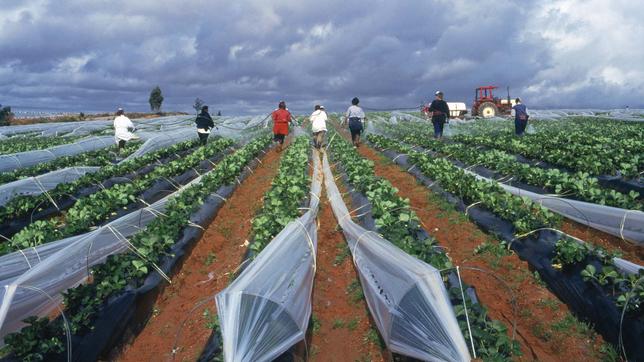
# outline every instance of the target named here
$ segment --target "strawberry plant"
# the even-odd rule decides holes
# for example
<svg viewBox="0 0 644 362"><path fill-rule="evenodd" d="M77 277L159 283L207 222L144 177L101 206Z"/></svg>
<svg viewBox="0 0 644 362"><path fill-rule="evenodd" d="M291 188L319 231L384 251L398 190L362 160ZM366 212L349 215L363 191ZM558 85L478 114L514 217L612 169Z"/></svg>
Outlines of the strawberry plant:
<svg viewBox="0 0 644 362"><path fill-rule="evenodd" d="M412 150L411 148L391 139L381 136L369 135L368 140L378 147L384 149L392 149L409 155L410 162L416 165L426 176L439 183L443 189L454 194L471 203L478 202L502 218L511 222L519 234L532 231L539 228L556 226L561 221L560 217L528 199L515 196L505 191L496 183L479 180L474 176L455 166L449 161L443 158L434 158L426 154Z"/></svg>
<svg viewBox="0 0 644 362"><path fill-rule="evenodd" d="M418 217L410 207L409 200L398 197L398 191L389 181L375 176L372 162L361 157L352 145L340 137L336 137L331 144L333 159L339 161L345 171L352 186L368 198L372 207L372 214L378 231L388 240L406 252L424 261L440 270L452 268L452 263L446 254L437 251L437 241L430 236L421 238L422 230ZM465 319L464 302L467 306L477 354L485 360L506 360L515 355L520 355L518 343L510 339L507 334L507 328L498 321L490 320L487 316L487 311L482 305L473 303L469 296L463 301L459 288L452 288L448 287L451 301L463 335L469 341L468 326Z"/></svg>
<svg viewBox="0 0 644 362"><path fill-rule="evenodd" d="M0 206L0 223L4 223L13 218L23 217L44 206L50 204L49 196L57 202L62 198L74 194L84 187L95 185L106 179L117 176L123 176L168 156L174 156L178 152L185 151L198 145L196 141L191 140L174 145L116 164L108 164L100 168L97 172L87 174L69 183L62 183L58 185L53 189L48 191L48 195L43 194L37 195L27 195L17 196L3 206Z"/></svg>
<svg viewBox="0 0 644 362"><path fill-rule="evenodd" d="M223 186L234 183L236 177L253 158L270 143L270 137L262 136L221 160L216 166L197 183L185 189L168 202L164 215L154 220L143 230L130 238L130 242L139 250L144 252L147 263L142 265L139 257L131 253L112 255L102 264L95 266L91 269L92 282L70 289L64 293L65 314L69 320L72 333L81 336L93 329L93 322L100 309L107 301L129 287L134 288L138 287L153 269L145 266L160 263L189 222L190 216L200 208L206 197ZM64 345L65 338L62 319L58 318L51 322L46 318L38 319L33 317L28 320L32 325L5 337L5 341L14 355L21 360L38 360L60 357L64 349L52 349L52 345ZM40 343L47 340L47 344Z"/></svg>
<svg viewBox="0 0 644 362"><path fill-rule="evenodd" d="M417 145L472 165L482 165L492 170L497 171L505 175L512 175L513 179L544 188L550 191L573 199L628 209L644 210L644 205L639 200L640 194L634 191L625 194L600 186L598 179L583 172L570 173L555 169L544 169L516 161L514 156L499 150L484 151L461 143L452 143L448 144L431 139L427 133L417 132L412 134L406 134L403 139L406 144Z"/></svg>
<svg viewBox="0 0 644 362"><path fill-rule="evenodd" d="M23 168L10 172L0 172L0 184L11 182L22 178L36 176L48 172L68 167L79 166L104 166L115 162L117 155L117 146L108 147L110 148L87 152L71 156L65 156L57 158L48 162L41 163L30 167ZM141 142L128 142L121 154L124 157L136 151L140 146Z"/></svg>
<svg viewBox="0 0 644 362"><path fill-rule="evenodd" d="M271 187L264 196L263 205L252 222L252 233L255 241L249 246L256 256L287 224L299 216L299 208L302 201L308 193L310 181L308 172L309 150L309 141L307 137L302 136L295 139L283 155L280 164L278 173L271 183Z"/></svg>
<svg viewBox="0 0 644 362"><path fill-rule="evenodd" d="M137 196L152 185L155 180L169 178L180 174L196 166L203 160L212 157L232 145L232 141L228 139L221 139L210 143L205 147L199 148L191 154L187 156L157 167L150 173L127 184L118 184L77 200L73 207L67 210L64 219L52 219L31 224L14 235L8 245L10 250L16 250L35 246L88 231L92 227L100 224L108 220L115 215L117 210L137 201Z"/></svg>
<svg viewBox="0 0 644 362"><path fill-rule="evenodd" d="M52 137L31 137L17 136L4 140L0 144L0 155L16 153L44 149L64 144L72 143L82 137L77 136Z"/></svg>

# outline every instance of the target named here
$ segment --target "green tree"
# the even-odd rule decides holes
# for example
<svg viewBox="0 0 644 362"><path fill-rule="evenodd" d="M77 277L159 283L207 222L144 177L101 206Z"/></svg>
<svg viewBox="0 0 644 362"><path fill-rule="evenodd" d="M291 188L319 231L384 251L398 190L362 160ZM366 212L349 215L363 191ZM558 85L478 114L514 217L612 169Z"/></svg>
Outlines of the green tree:
<svg viewBox="0 0 644 362"><path fill-rule="evenodd" d="M198 113L200 112L203 105L204 105L204 101L197 97L195 100L193 107L196 111Z"/></svg>
<svg viewBox="0 0 644 362"><path fill-rule="evenodd" d="M159 86L155 86L157 87L153 88L150 94L149 101L151 108L152 112L159 112L161 108L164 98L162 94L162 92Z"/></svg>
<svg viewBox="0 0 644 362"><path fill-rule="evenodd" d="M13 117L13 113L11 111L11 107L7 106L3 107L0 103L0 126L5 126L10 125L10 121L11 121Z"/></svg>

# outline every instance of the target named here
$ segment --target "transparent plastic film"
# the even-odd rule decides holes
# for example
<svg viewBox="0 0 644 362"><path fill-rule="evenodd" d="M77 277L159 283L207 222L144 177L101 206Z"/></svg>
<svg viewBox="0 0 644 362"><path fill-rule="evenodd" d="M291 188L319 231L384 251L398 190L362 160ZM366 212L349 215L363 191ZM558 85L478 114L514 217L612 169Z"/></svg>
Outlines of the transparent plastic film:
<svg viewBox="0 0 644 362"><path fill-rule="evenodd" d="M146 207L129 213L90 232L15 252L0 257L0 297L2 301L0 307L0 339L7 334L18 330L24 326L23 319L30 316L45 316L56 308L60 302L62 292L79 284L91 277L90 271L91 267L104 262L109 255L130 251L138 254L135 248L129 243L128 238L142 230L157 217L163 217L167 202L186 188L201 181L201 175L169 195ZM148 266L156 269L155 265ZM143 256L142 261L147 262Z"/></svg>
<svg viewBox="0 0 644 362"><path fill-rule="evenodd" d="M470 361L470 357L467 345L459 327L439 270L407 254L374 232L366 230L352 221L350 214L335 183L326 155L324 155L323 168L326 190L334 213L348 242L361 282L370 312L387 346L392 352L423 360L438 361Z"/></svg>
<svg viewBox="0 0 644 362"><path fill-rule="evenodd" d="M303 216L291 222L281 231L228 287L215 296L223 339L224 357L226 361L269 361L277 357L304 338L311 314L311 295L316 268L317 228L316 220L322 184L322 174L318 151L314 151L313 162L314 170L312 182L309 209Z"/></svg>

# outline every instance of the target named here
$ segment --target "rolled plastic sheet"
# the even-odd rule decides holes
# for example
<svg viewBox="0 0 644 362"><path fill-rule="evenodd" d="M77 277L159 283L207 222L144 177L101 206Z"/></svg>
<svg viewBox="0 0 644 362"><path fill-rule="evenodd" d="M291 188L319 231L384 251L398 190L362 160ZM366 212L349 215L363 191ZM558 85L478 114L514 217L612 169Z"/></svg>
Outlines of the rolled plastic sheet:
<svg viewBox="0 0 644 362"><path fill-rule="evenodd" d="M348 242L361 282L368 307L382 337L391 352L427 361L470 361L468 348L457 321L439 270L409 255L374 232L365 229L353 222L334 180L326 155L324 155L323 168L326 190L334 213Z"/></svg>
<svg viewBox="0 0 644 362"><path fill-rule="evenodd" d="M644 212L637 210L630 210L575 200L554 196L536 193L502 183L498 183L504 190L514 195L527 198L558 214L582 224L632 242L638 245L644 245ZM476 176L478 179L490 182L496 182L496 181L479 175L470 171L466 171Z"/></svg>
<svg viewBox="0 0 644 362"><path fill-rule="evenodd" d="M317 234L316 220L322 184L322 174L318 151L314 151L314 168L309 209L303 216L291 222L281 231L231 284L215 297L221 328L225 361L270 361L277 357L304 338L311 314L311 295L316 266Z"/></svg>
<svg viewBox="0 0 644 362"><path fill-rule="evenodd" d="M0 339L10 333L20 330L25 324L21 321L30 316L45 316L58 307L62 299L61 293L86 281L92 266L103 263L109 255L121 253L131 249L127 238L142 230L157 217L162 217L168 201L193 184L200 182L203 175L196 178L175 192L146 207L125 215L88 233L56 241L5 255L0 258Z"/></svg>
<svg viewBox="0 0 644 362"><path fill-rule="evenodd" d="M42 150L29 151L4 155L0 155L0 172L8 172L23 168L32 166L59 158L59 157L76 155L81 153L93 151L109 147L114 145L114 140L113 136L103 136L99 137L91 137L74 142L75 143L61 145Z"/></svg>
<svg viewBox="0 0 644 362"><path fill-rule="evenodd" d="M3 206L16 196L30 195L28 196L38 195L55 188L58 184L71 182L89 173L97 172L101 167L69 167L33 177L23 179L0 185L0 206Z"/></svg>

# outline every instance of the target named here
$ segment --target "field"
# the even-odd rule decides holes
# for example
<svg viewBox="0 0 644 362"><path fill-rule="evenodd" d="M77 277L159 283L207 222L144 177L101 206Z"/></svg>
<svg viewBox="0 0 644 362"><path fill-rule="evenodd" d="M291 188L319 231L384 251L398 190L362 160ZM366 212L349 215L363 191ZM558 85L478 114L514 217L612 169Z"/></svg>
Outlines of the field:
<svg viewBox="0 0 644 362"><path fill-rule="evenodd" d="M262 117L216 117L218 127L205 147L198 144L191 116L175 116L135 121L141 138L117 152L108 122L45 123L0 128L0 308L0 360L243 361L268 360L358 361L425 360L614 361L643 359L644 321L644 123L572 114L553 120L531 120L528 134L518 138L508 120L452 120L442 140L434 140L432 125L414 113L369 113L363 142L357 149L338 115L330 115L325 149L313 149L308 118L301 116L279 152Z"/></svg>

